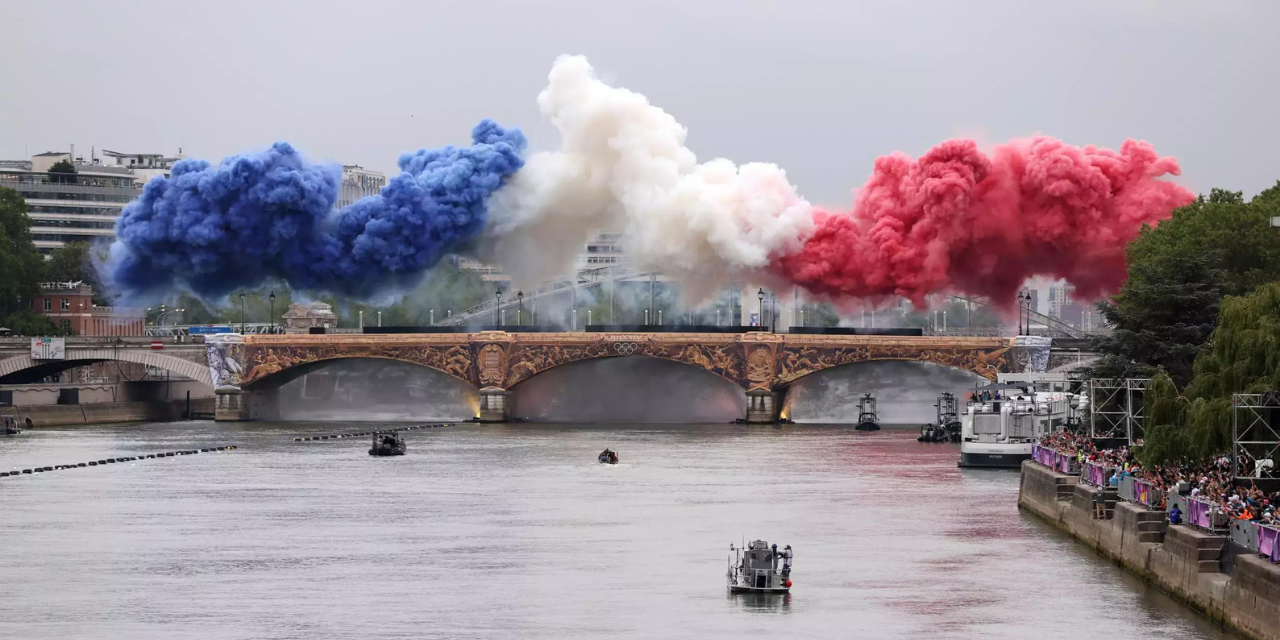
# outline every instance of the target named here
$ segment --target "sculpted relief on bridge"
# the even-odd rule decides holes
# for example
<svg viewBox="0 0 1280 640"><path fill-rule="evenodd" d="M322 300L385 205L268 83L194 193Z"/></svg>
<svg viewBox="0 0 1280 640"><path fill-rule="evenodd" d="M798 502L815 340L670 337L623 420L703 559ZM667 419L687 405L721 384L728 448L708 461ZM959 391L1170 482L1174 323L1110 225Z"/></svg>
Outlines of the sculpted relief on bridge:
<svg viewBox="0 0 1280 640"><path fill-rule="evenodd" d="M683 333L511 333L490 331L470 334L403 334L211 336L206 341L211 377L218 388L250 387L289 378L277 375L300 366L343 358L377 358L395 360L434 369L482 388L507 389L539 373L572 362L605 357L645 356L694 365L751 391L776 389L817 371L852 363L880 360L915 360L963 369L993 380L1000 371L1044 369L1039 360L1047 359L1048 345L1023 344L1026 339L775 334L762 331L741 334Z"/></svg>

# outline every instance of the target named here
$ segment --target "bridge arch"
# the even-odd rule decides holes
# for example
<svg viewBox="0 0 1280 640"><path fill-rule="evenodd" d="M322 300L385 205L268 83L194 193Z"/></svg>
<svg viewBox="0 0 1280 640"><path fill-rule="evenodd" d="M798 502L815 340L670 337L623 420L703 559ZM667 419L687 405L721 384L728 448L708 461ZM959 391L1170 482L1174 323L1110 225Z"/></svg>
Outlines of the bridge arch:
<svg viewBox="0 0 1280 640"><path fill-rule="evenodd" d="M94 348L66 348L63 360L33 360L28 353L0 360L0 383L20 383L32 377L38 378L59 373L68 369L106 361L129 362L166 370L184 377L212 386L211 374L207 365L157 351L136 349Z"/></svg>
<svg viewBox="0 0 1280 640"><path fill-rule="evenodd" d="M703 422L722 423L741 418L746 410L748 398L738 383L689 363L643 355L588 358L565 363L541 371L524 379L507 389L510 400L510 417L538 422L614 423L648 424Z"/></svg>
<svg viewBox="0 0 1280 640"><path fill-rule="evenodd" d="M409 365L434 372L444 374L453 379L461 381L475 389L474 381L442 367L425 363L415 359L400 358L382 355L339 354L280 367L279 358L271 359L275 354L273 350L256 363L253 368L245 372L241 388L247 391L276 389L304 376L338 363L359 361L380 360Z"/></svg>

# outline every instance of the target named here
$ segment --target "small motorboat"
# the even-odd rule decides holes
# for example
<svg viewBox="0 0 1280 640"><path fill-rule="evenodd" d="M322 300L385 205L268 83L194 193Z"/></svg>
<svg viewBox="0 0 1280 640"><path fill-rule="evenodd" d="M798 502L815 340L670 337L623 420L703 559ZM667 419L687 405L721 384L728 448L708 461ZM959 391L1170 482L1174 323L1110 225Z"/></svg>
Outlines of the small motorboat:
<svg viewBox="0 0 1280 640"><path fill-rule="evenodd" d="M383 433L375 432L372 437L372 446L368 454L375 456L393 456L404 455L406 452L406 445L404 440L400 435L393 433Z"/></svg>
<svg viewBox="0 0 1280 640"><path fill-rule="evenodd" d="M776 544L772 545L763 540L757 540L752 542L744 549L730 545L730 549L735 555L730 559L727 575L727 585L730 593L788 593L792 583L789 577L791 572L791 550L789 545L779 552Z"/></svg>
<svg viewBox="0 0 1280 640"><path fill-rule="evenodd" d="M882 429L878 423L878 418L876 410L876 400L871 393L866 393L859 401L859 414L857 423L854 429L864 431L873 431Z"/></svg>
<svg viewBox="0 0 1280 640"><path fill-rule="evenodd" d="M0 416L0 426L3 426L3 431L4 435L16 435L22 432L20 428L18 428L16 419L11 415Z"/></svg>
<svg viewBox="0 0 1280 640"><path fill-rule="evenodd" d="M619 459L617 453L609 449L606 449L598 455L598 459L599 463L606 464L617 464Z"/></svg>

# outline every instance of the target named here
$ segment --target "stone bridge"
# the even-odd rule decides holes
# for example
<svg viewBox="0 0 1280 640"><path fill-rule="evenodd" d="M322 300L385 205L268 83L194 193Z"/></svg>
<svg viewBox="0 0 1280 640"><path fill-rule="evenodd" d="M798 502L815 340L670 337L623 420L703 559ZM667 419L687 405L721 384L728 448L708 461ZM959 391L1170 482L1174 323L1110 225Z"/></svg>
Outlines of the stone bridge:
<svg viewBox="0 0 1280 640"><path fill-rule="evenodd" d="M479 333L266 335L209 335L203 343L154 342L149 338L67 338L64 360L33 360L28 339L0 339L0 384L24 382L87 363L116 360L164 369L216 387L218 420L247 420L277 416L278 387L337 359L374 358L400 361L432 369L471 384L480 391L480 420L501 421L509 416L508 390L533 376L565 364L595 358L641 356L678 362L702 369L740 386L748 396L748 421L773 422L788 385L815 372L854 363L882 360L913 360L958 368L995 381L998 372L1041 371L1083 362L1079 349L1051 351L1049 338L784 334L765 332L731 333L617 333L573 332L554 333L485 331Z"/></svg>
<svg viewBox="0 0 1280 640"><path fill-rule="evenodd" d="M748 421L776 421L779 397L790 383L816 372L848 364L880 360L914 360L957 368L994 380L998 372L1044 370L1049 356L1049 341L1043 338L921 337L747 333L515 333L488 331L470 334L236 335L209 337L208 357L218 393L218 418L226 421L272 417L276 388L332 360L348 358L378 358L401 361L436 370L476 386L480 394L480 420L501 421L508 417L508 390L528 379L563 364L595 358L641 356L678 362L702 369L740 386L748 396Z"/></svg>

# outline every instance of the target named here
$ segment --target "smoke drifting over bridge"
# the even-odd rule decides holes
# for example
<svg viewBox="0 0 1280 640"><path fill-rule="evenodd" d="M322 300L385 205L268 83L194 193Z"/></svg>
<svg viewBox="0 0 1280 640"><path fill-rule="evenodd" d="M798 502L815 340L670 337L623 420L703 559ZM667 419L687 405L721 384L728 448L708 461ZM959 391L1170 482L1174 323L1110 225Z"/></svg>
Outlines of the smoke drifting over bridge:
<svg viewBox="0 0 1280 640"><path fill-rule="evenodd" d="M1077 147L1043 136L1001 144L984 153L973 140L946 140L915 160L899 153L881 157L847 213L817 208L799 195L779 166L763 163L737 164L721 157L700 163L685 143L688 132L676 119L640 94L599 81L585 57L563 56L555 62L537 105L561 134L561 148L523 158L524 136L486 120L473 131L473 146L409 153L399 159L402 171L381 193L334 212L338 181L334 168L307 164L290 145L279 143L266 152L229 158L217 166L194 160L178 163L171 178L156 178L121 217L104 278L124 296L144 296L180 286L210 296L275 277L297 288L366 298L410 288L448 251L475 254L515 275L517 288L572 272L575 257L592 233L620 230L630 261L678 280L686 300L705 300L727 281L758 282L777 288L794 285L837 300L905 296L920 305L928 295L950 292L990 297L997 305L1009 304L1021 283L1034 276L1067 279L1083 299L1116 289L1124 278L1124 247L1145 224L1156 224L1193 197L1186 189L1160 178L1180 173L1176 160L1158 155L1147 143L1129 140L1117 151L1090 146Z"/></svg>

